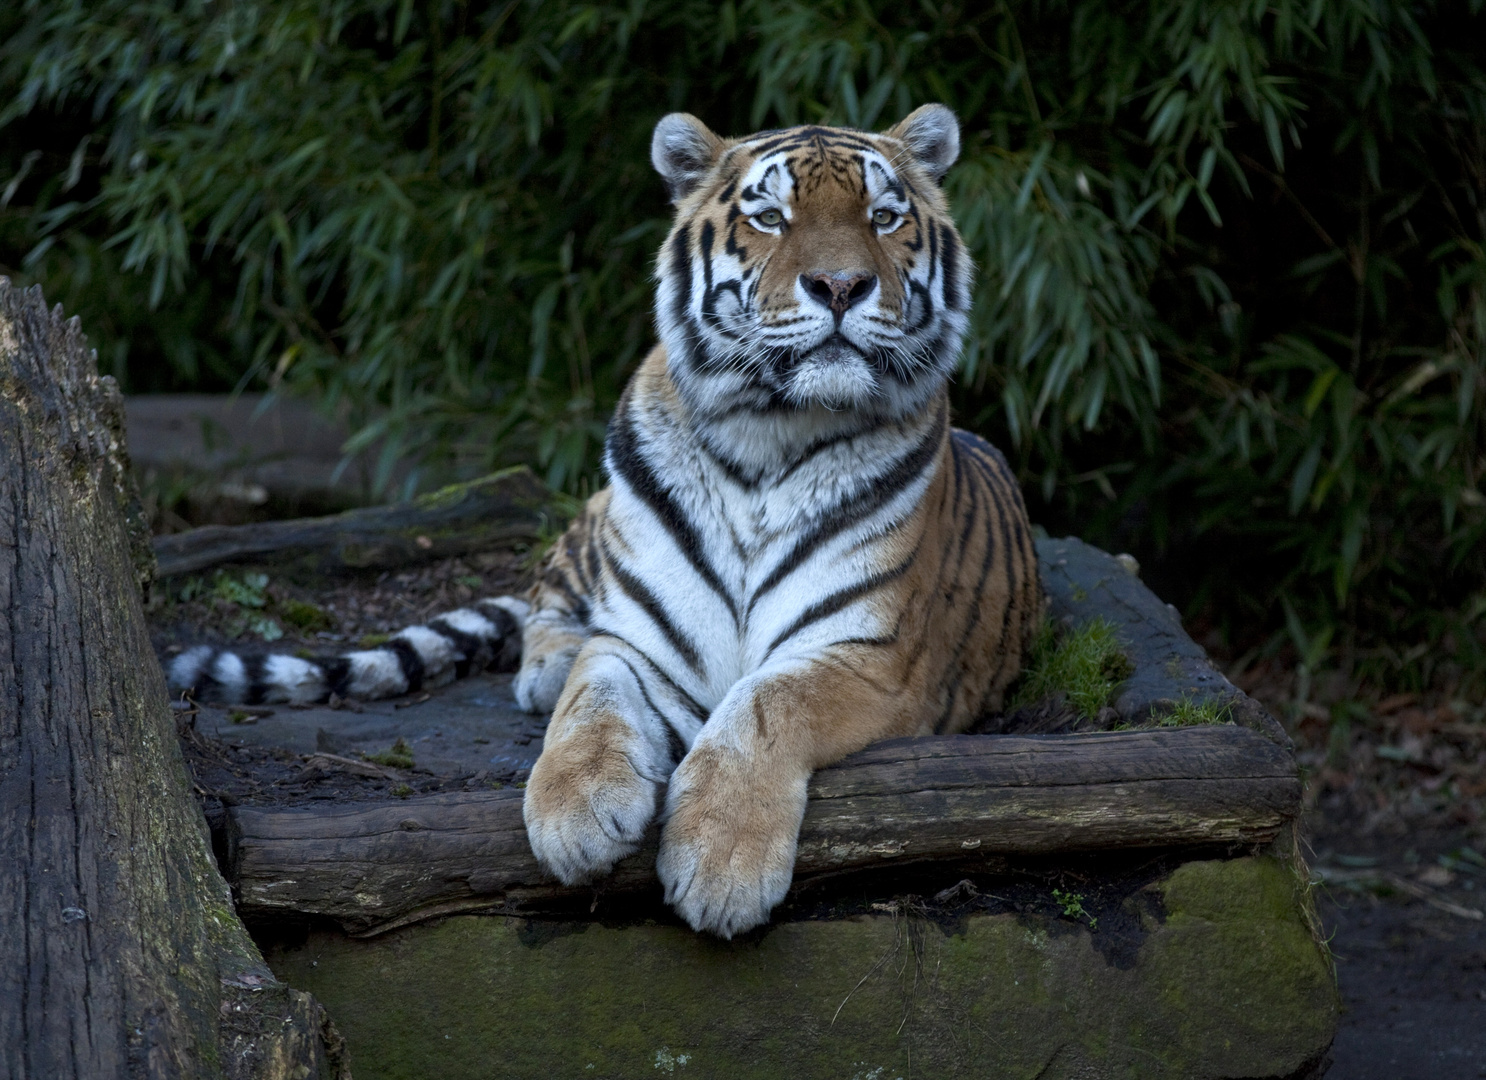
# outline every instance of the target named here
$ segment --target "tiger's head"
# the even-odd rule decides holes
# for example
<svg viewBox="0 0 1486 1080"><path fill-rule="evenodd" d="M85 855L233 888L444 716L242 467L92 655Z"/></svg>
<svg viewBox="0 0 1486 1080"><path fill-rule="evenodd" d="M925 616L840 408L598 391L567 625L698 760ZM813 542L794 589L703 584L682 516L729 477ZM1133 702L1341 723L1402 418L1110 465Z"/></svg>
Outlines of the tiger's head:
<svg viewBox="0 0 1486 1080"><path fill-rule="evenodd" d="M652 163L667 183L676 209L675 222L658 260L657 322L672 379L692 408L709 417L743 413L848 414L891 420L922 410L947 382L966 330L972 270L938 183L959 154L959 126L951 110L938 104L921 107L884 133L810 125L724 140L691 114L671 113L658 122L652 141Z"/></svg>

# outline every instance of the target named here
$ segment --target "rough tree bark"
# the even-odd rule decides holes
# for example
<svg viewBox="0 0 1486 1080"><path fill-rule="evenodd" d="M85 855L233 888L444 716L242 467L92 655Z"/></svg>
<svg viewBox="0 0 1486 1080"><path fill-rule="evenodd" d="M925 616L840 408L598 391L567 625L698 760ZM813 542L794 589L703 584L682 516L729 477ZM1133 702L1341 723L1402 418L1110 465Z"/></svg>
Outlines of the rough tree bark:
<svg viewBox="0 0 1486 1080"><path fill-rule="evenodd" d="M67 1078L297 1078L350 1076L337 1038L315 999L277 982L235 914L227 888L212 860L204 819L191 796L161 673L147 637L139 592L154 565L127 469L120 396L112 379L101 378L77 322L47 309L39 288L21 292L0 276L0 867L0 1075L21 1080Z"/></svg>

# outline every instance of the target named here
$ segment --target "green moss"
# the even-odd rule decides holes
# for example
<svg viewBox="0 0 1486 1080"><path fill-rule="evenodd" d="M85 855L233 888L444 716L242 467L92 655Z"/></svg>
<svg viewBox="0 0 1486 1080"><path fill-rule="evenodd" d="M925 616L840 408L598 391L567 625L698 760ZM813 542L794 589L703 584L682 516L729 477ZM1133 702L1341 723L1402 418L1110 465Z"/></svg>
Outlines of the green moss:
<svg viewBox="0 0 1486 1080"><path fill-rule="evenodd" d="M450 508L459 505L472 493L488 487L500 488L508 477L523 470L527 466L512 466L470 481L458 482L419 496L413 500L414 506L420 511L426 512Z"/></svg>
<svg viewBox="0 0 1486 1080"><path fill-rule="evenodd" d="M291 599L278 604L278 611L286 621L304 633L333 629L333 619L326 611L311 603Z"/></svg>
<svg viewBox="0 0 1486 1080"><path fill-rule="evenodd" d="M390 638L391 634L381 633L365 634L359 639L357 643L360 648L367 649L371 649L386 643Z"/></svg>
<svg viewBox="0 0 1486 1080"><path fill-rule="evenodd" d="M408 769L413 768L415 763L412 750L406 740L399 737L387 751L363 756L368 761L391 768Z"/></svg>
<svg viewBox="0 0 1486 1080"><path fill-rule="evenodd" d="M1052 622L1045 621L1039 631L1022 675L1011 697L1011 708L1031 704L1059 693L1063 694L1071 706L1086 718L1093 718L1108 702L1115 687L1133 672L1132 666L1122 650L1115 625L1107 619L1097 618L1059 632Z"/></svg>

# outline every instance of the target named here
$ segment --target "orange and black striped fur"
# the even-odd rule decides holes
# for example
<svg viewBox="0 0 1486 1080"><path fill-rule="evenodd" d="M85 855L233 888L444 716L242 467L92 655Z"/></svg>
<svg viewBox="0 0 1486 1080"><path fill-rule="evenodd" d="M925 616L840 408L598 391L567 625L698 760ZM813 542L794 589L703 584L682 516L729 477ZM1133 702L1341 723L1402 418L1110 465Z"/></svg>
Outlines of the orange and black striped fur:
<svg viewBox="0 0 1486 1080"><path fill-rule="evenodd" d="M675 224L659 258L657 320L661 341L632 379L613 418L605 454L611 485L595 496L551 552L529 600L517 697L529 709L554 709L543 750L526 787L525 818L536 857L564 882L591 880L633 850L658 813L664 821L658 865L668 901L694 927L727 937L764 922L789 887L810 772L884 737L959 731L1002 701L1041 615L1041 595L1025 506L1000 453L949 424L946 385L965 327L972 271L937 183L958 153L958 125L947 108L927 105L884 134L810 126L724 141L688 114L666 116L656 128L652 157L676 200Z"/></svg>
<svg viewBox="0 0 1486 1080"><path fill-rule="evenodd" d="M332 691L366 697L401 693L511 655L515 628L522 633L517 702L552 719L525 793L525 819L535 856L565 883L593 880L635 849L656 817L664 819L658 866L668 902L694 927L728 937L764 922L789 887L810 772L885 737L959 731L1002 701L1041 615L1041 595L1025 506L999 452L949 424L946 386L966 328L972 271L938 183L958 154L958 123L946 107L929 105L882 134L809 126L725 141L685 113L660 120L651 153L676 202L675 224L659 256L656 313L660 342L630 382L612 420L604 457L611 485L594 496L549 554L526 600L502 597L403 631L382 647L318 661L286 656L248 658L200 646L172 662L171 683L231 699L313 701Z"/></svg>

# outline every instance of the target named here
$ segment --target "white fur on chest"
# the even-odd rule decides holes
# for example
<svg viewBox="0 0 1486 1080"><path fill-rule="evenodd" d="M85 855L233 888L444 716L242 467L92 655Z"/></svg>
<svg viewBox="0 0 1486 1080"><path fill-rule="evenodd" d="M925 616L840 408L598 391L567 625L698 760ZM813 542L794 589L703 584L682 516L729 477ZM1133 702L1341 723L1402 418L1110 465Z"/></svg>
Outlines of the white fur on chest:
<svg viewBox="0 0 1486 1080"><path fill-rule="evenodd" d="M924 434L922 428L894 425L856 438L824 443L800 465L776 467L749 484L730 474L688 429L650 416L644 455L693 531L695 558L683 550L674 532L647 501L616 476L605 525L615 554L655 599L650 609L625 590L610 589L594 607L594 626L630 640L707 709L716 705L735 682L767 665L785 664L838 641L879 637L891 631L893 620L871 589L832 608L844 593L881 573L893 560L888 533L916 509L928 481L926 472L884 500L873 488ZM654 607L661 609L670 631L660 625Z"/></svg>

